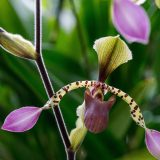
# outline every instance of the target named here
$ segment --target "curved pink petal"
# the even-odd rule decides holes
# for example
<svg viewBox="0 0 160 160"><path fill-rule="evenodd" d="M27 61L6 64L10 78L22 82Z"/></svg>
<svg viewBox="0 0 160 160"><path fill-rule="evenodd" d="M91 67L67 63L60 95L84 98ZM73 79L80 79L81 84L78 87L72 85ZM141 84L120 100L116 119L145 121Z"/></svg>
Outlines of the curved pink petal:
<svg viewBox="0 0 160 160"><path fill-rule="evenodd" d="M112 17L114 25L119 32L123 35L128 42L137 42L145 44L147 44L149 40L150 28L150 22L148 17L146 13L142 7L135 4L129 0L114 0L113 4Z"/></svg>
<svg viewBox="0 0 160 160"><path fill-rule="evenodd" d="M145 142L146 140L146 145L149 151L155 158L160 159L160 132L153 130L147 129L146 131L146 135Z"/></svg>
<svg viewBox="0 0 160 160"><path fill-rule="evenodd" d="M32 128L36 123L42 111L42 109L38 107L28 106L24 107L23 107L19 109L17 109L12 112L7 116L1 129L13 132L23 132L28 130Z"/></svg>

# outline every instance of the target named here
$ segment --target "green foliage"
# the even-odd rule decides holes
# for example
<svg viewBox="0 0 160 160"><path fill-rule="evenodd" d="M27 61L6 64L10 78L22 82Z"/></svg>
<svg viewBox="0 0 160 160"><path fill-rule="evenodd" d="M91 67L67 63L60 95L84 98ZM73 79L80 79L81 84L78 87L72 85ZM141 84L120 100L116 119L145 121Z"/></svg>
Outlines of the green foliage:
<svg viewBox="0 0 160 160"><path fill-rule="evenodd" d="M76 21L73 14L70 15L73 17L73 26L69 26L69 32L61 23L63 16L67 13L73 13L70 1L62 0L63 6L57 4L61 1L51 0L44 0L43 13L43 54L48 71L56 91L65 84L78 80L93 79L97 79L97 56L92 47L95 39L109 35L118 35L114 29L110 19L110 0L92 0L88 1L84 0L75 0L76 8L82 31L83 38L87 47L86 51L90 66L88 75L81 47L81 42L77 33ZM144 5L148 13L151 20L152 29L150 39L150 43L146 46L138 44L130 44L129 46L133 53L133 60L118 68L109 78L107 82L112 85L121 89L130 94L139 104L143 112L148 126L160 130L160 73L160 32L159 28L160 12L151 0ZM129 116L129 107L119 99L117 97L117 102L110 114L110 121L108 129L103 133L96 135L88 133L78 153L78 160L88 159L97 160L97 159L114 160L153 160L146 150L144 143L144 134L143 129L139 128L136 124L132 122ZM29 105L38 106L42 106L48 100L38 73L36 69L36 65L32 62L21 59L8 54L0 48L0 124L2 124L7 114L16 108ZM36 126L31 130L25 133L20 134L7 132L0 130L0 160L65 160L65 152L51 111L45 111L41 116ZM21 34L26 38L33 41L34 33L33 26L33 10L32 1L12 0L0 0L0 26L9 32ZM67 96L62 100L61 107L68 129L70 130L75 127L76 113L76 107L83 102L83 92L82 91L75 91ZM60 17L58 13L62 13Z"/></svg>

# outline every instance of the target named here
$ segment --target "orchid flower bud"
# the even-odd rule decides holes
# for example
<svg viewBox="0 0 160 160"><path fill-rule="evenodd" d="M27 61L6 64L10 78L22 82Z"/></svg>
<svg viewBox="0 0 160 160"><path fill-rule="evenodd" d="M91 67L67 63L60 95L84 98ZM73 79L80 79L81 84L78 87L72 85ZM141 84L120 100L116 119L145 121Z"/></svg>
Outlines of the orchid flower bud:
<svg viewBox="0 0 160 160"><path fill-rule="evenodd" d="M122 34L127 41L131 43L134 42L142 43L143 44L147 44L149 40L150 30L150 22L148 16L145 11L141 6L137 5L133 2L130 0L113 0L112 17L113 23L118 32Z"/></svg>
<svg viewBox="0 0 160 160"><path fill-rule="evenodd" d="M21 36L20 35L12 34L7 32L1 28L0 29L0 46L8 52L14 55L19 57L24 58L35 60L37 58L37 54L33 45L31 42L25 39Z"/></svg>

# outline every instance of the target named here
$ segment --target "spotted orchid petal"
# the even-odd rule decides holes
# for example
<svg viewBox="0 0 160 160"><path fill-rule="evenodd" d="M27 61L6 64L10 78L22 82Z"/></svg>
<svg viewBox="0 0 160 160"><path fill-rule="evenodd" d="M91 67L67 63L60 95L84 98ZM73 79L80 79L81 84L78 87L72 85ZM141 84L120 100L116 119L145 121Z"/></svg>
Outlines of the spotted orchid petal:
<svg viewBox="0 0 160 160"><path fill-rule="evenodd" d="M6 118L2 127L2 129L7 131L14 132L23 132L28 130L32 128L36 123L42 111L42 109L37 107L29 106L25 107L23 107L19 109L17 109L10 113Z"/></svg>
<svg viewBox="0 0 160 160"><path fill-rule="evenodd" d="M159 160L160 158L160 132L154 130L148 129L146 129L146 135L145 142L146 140L146 145L149 151L155 158Z"/></svg>
<svg viewBox="0 0 160 160"><path fill-rule="evenodd" d="M111 73L118 67L122 64L127 62L132 59L132 55L130 50L126 44L123 40L121 40L119 36L113 36L115 37L109 36L108 37L104 37L99 39L95 41L93 48L94 48L98 55L99 69L99 81L104 82L110 73Z"/></svg>
<svg viewBox="0 0 160 160"><path fill-rule="evenodd" d="M129 0L114 0L113 2L112 15L113 23L119 33L121 33L128 42L133 43L131 42L136 42L144 44L147 44L149 40L150 30L150 22L148 17L146 13L142 7L137 5Z"/></svg>

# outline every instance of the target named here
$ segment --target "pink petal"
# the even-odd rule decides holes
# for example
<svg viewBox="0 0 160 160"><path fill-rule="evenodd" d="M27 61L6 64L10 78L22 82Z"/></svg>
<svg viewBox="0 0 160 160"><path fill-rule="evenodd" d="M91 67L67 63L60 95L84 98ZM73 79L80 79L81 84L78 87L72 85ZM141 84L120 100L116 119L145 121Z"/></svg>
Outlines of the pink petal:
<svg viewBox="0 0 160 160"><path fill-rule="evenodd" d="M146 132L146 139L145 139L147 147L149 151L155 158L160 159L160 132L153 130L147 129Z"/></svg>
<svg viewBox="0 0 160 160"><path fill-rule="evenodd" d="M137 42L145 44L147 44L149 40L150 28L150 22L148 17L145 11L142 7L135 4L129 0L114 0L113 5L113 9L112 14L113 22L116 28L125 38L128 42Z"/></svg>
<svg viewBox="0 0 160 160"><path fill-rule="evenodd" d="M23 107L19 109L17 109L12 112L7 116L3 125L1 129L13 132L23 132L28 130L32 128L36 123L41 113L42 109L38 107L26 106L28 107Z"/></svg>

